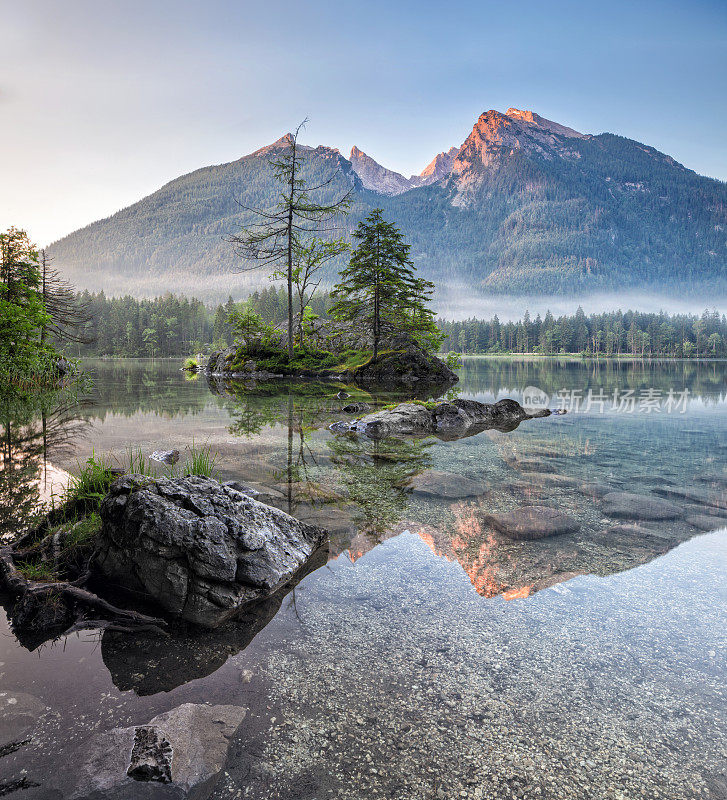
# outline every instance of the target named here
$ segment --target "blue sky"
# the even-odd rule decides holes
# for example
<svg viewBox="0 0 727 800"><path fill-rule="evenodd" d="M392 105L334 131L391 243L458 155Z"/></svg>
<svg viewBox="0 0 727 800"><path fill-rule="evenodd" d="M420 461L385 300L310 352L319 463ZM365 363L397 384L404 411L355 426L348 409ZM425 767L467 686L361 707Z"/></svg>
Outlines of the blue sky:
<svg viewBox="0 0 727 800"><path fill-rule="evenodd" d="M172 178L201 166L233 160L277 138L307 115L311 119L304 141L338 147L347 155L353 143L385 165L404 173L419 172L437 152L462 143L482 110L523 107L587 133L614 132L651 144L701 173L727 180L727 4L722 0L599 2L462 2L451 5L420 0L357 2L232 2L228 0L122 0L26 0L3 4L3 44L0 55L0 226L21 225L42 245L133 202Z"/></svg>

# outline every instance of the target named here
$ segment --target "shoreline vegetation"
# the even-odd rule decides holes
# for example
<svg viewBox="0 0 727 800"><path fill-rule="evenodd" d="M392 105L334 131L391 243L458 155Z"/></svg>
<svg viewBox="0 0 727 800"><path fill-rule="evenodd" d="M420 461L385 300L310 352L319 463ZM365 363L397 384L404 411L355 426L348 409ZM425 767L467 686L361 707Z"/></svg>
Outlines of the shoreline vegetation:
<svg viewBox="0 0 727 800"><path fill-rule="evenodd" d="M51 265L44 251L38 251L24 231L11 227L0 235L0 392L41 390L59 385L68 376L75 372L75 367L63 354L59 348L71 342L79 343L83 341L81 330L88 320L85 309L72 288Z"/></svg>
<svg viewBox="0 0 727 800"><path fill-rule="evenodd" d="M231 345L234 337L228 315L248 307L258 314L263 322L277 328L283 321L284 289L271 286L254 292L243 302L228 301L215 307L206 307L200 300L170 294L150 300L82 293L77 296L93 317L85 329L87 342L70 346L73 357L126 358L183 358L190 355L224 349ZM642 313L629 310L595 317L613 317L612 331L622 340L620 353L613 338L609 353L606 349L606 333L602 333L600 349L594 352L592 344L584 349L552 347L550 352L538 343L539 328L532 321L528 336L528 351L522 351L522 344L508 349L507 341L515 343L523 336L521 322L502 323L497 320L473 319L455 322L439 318L436 323L445 335L439 353L458 352L464 355L526 355L537 356L585 355L593 357L702 359L727 358L727 318L707 310L701 315L672 315L665 313ZM331 301L329 293L322 293L309 303L313 313L321 320L327 320ZM559 331L575 322L579 314L553 318L553 326ZM635 337L631 329L635 318L639 334ZM695 326L699 327L699 352L697 352ZM644 331L650 335L647 341L643 336ZM632 352L635 338L637 353ZM587 325L593 317L585 317ZM480 341L482 331L486 338Z"/></svg>

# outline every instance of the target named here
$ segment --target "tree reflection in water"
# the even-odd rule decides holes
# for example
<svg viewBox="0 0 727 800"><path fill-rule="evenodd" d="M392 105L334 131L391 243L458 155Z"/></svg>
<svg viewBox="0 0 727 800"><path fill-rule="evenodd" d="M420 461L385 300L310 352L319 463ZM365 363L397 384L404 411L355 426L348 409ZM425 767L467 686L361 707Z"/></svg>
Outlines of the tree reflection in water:
<svg viewBox="0 0 727 800"><path fill-rule="evenodd" d="M30 526L48 506L60 501L67 477L66 473L54 467L51 460L72 451L75 441L85 433L88 422L79 416L82 406L76 389L61 388L53 390L29 392L5 390L0 393L0 539L8 542Z"/></svg>
<svg viewBox="0 0 727 800"><path fill-rule="evenodd" d="M377 541L394 525L405 516L408 504L408 485L411 479L431 465L431 457L428 451L432 444L431 440L414 439L406 440L391 438L384 440L375 440L345 434L333 437L328 443L332 463L336 466L350 501L355 504L353 519L361 533Z"/></svg>

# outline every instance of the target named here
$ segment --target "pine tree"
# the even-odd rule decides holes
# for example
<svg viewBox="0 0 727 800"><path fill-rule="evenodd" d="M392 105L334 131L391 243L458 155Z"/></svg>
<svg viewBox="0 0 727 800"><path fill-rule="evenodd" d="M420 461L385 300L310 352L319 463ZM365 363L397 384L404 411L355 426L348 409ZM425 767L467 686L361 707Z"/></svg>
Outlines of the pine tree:
<svg viewBox="0 0 727 800"><path fill-rule="evenodd" d="M82 343L86 341L85 329L90 320L90 312L81 297L77 295L72 285L63 278L58 271L51 266L51 259L43 248L40 252L39 267L42 300L49 318L47 324L42 327L40 341L44 342L49 333L56 342L69 342Z"/></svg>
<svg viewBox="0 0 727 800"><path fill-rule="evenodd" d="M396 332L408 332L422 344L433 348L441 342L441 335L435 324L433 311L428 307L434 284L416 276L414 266L409 256L410 245L406 244L403 236L396 226L384 220L382 209L375 209L358 227L352 236L358 241L349 263L340 273L341 280L331 293L334 303L330 311L331 318L356 324L369 332L373 347L373 357L377 358L382 340Z"/></svg>

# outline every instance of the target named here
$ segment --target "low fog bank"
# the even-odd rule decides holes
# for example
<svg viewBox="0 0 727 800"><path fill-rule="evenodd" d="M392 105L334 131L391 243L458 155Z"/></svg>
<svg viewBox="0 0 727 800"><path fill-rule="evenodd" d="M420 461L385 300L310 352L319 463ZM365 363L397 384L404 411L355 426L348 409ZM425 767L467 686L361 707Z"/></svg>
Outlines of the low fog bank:
<svg viewBox="0 0 727 800"><path fill-rule="evenodd" d="M701 314L706 309L727 313L727 297L682 298L652 293L629 292L568 297L550 296L474 295L473 289L466 287L448 287L436 293L435 304L438 316L446 320L457 321L470 318L489 319L497 315L501 322L518 321L528 310L532 319L538 314L544 316L549 309L555 317L574 314L580 305L586 315L606 312L634 310L649 313L665 312L669 314Z"/></svg>
<svg viewBox="0 0 727 800"><path fill-rule="evenodd" d="M574 314L580 304L587 316L593 313L634 310L645 312L689 313L700 314L706 309L727 313L727 297L683 298L644 292L628 292L571 297L538 295L526 296L477 294L471 286L451 285L437 285L434 305L438 316L446 320L455 321L471 318L490 319L496 314L501 322L518 321L527 309L533 319L539 312L543 317L549 309L554 316ZM199 275L181 272L162 275L148 274L125 276L105 273L91 273L87 275L67 275L79 290L104 291L107 297L130 295L138 299L150 299L170 292L181 296L194 297L211 306L226 302L231 295L234 301L242 301L253 292L271 285L280 286L280 281L270 282L262 272L254 271L213 275ZM331 290L331 285L323 281L319 291Z"/></svg>
<svg viewBox="0 0 727 800"><path fill-rule="evenodd" d="M153 299L169 293L190 298L196 298L211 307L226 302L231 295L234 301L242 301L257 289L265 288L272 283L253 272L229 273L217 275L200 275L180 272L170 275L161 276L153 274L126 276L105 273L101 275L77 276L71 274L67 276L78 291L88 290L92 292L98 292L102 290L107 297L121 297L129 295L137 299Z"/></svg>

